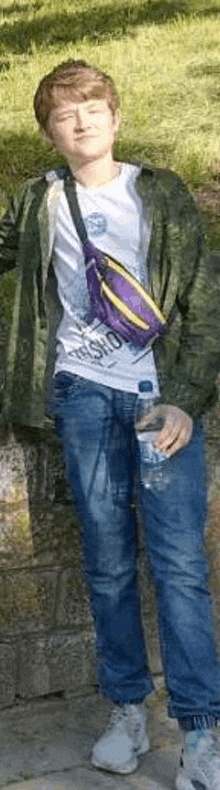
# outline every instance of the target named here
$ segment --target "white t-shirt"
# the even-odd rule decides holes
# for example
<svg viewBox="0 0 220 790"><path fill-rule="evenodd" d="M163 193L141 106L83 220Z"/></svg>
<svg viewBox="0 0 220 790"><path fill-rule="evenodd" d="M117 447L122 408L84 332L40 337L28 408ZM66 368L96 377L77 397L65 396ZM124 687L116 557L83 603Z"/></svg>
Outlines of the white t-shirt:
<svg viewBox="0 0 220 790"><path fill-rule="evenodd" d="M155 364L151 347L143 348L124 341L112 330L97 319L89 321L90 303L86 280L85 266L81 243L72 220L64 190L61 196L58 212L53 258L53 263L58 285L58 293L63 309L63 316L57 332L57 355L55 367L55 374L61 371L70 372L120 390L138 392L139 381L151 380L155 396L159 394ZM146 250L146 227L142 244L142 224L141 201L135 189L134 184L139 170L137 166L123 164L119 175L104 186L94 189L77 184L77 196L89 238L98 248L119 260L143 285L147 285Z"/></svg>

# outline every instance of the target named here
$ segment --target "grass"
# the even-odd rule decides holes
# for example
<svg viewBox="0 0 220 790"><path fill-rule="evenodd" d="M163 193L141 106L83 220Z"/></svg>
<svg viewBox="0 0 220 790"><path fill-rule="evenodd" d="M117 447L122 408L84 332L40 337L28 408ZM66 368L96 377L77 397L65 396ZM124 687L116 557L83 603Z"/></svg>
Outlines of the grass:
<svg viewBox="0 0 220 790"><path fill-rule="evenodd" d="M168 166L177 171L198 194L206 214L210 190L214 185L215 193L220 179L220 0L143 0L63 0L61 9L59 0L3 0L0 15L0 126L1 132L0 155L0 197L4 206L6 196L29 175L36 174L58 161L58 157L43 144L37 131L32 108L33 95L41 77L58 63L71 57L83 58L109 72L115 79L121 99L123 119L115 154L120 158L141 157L161 166ZM210 222L209 227L211 244L220 244L220 230ZM205 190L206 198L204 202L201 188Z"/></svg>

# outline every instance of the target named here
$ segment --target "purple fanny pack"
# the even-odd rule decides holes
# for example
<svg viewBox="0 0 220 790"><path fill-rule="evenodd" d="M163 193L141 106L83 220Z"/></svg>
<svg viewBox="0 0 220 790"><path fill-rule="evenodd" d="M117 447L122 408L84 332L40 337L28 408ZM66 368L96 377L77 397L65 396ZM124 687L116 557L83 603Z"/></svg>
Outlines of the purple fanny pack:
<svg viewBox="0 0 220 790"><path fill-rule="evenodd" d="M90 299L91 309L90 318L98 317L100 321L104 323L111 328L123 339L144 348L149 341L165 330L166 326L166 320L150 295L131 273L120 263L109 255L99 250L89 241L77 199L74 176L69 172L65 180L65 192L76 229L82 244L86 270L87 285Z"/></svg>

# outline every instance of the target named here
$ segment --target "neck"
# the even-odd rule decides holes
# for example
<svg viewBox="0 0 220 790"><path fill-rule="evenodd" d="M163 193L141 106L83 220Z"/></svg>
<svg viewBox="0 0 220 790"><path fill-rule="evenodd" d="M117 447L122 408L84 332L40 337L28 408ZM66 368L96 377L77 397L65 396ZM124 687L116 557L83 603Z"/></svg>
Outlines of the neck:
<svg viewBox="0 0 220 790"><path fill-rule="evenodd" d="M84 186L92 188L97 188L111 181L120 171L120 164L116 162L111 157L105 158L97 161L87 162L78 164L70 163L69 164L76 180Z"/></svg>

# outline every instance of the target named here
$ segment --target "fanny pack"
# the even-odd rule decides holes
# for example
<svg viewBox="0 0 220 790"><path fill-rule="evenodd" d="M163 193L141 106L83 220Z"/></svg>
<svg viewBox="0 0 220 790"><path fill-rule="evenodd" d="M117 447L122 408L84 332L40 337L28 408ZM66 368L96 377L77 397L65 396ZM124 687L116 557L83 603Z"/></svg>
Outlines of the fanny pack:
<svg viewBox="0 0 220 790"><path fill-rule="evenodd" d="M72 218L82 245L86 271L87 285L91 304L90 321L97 317L102 322L112 329L124 340L143 347L151 340L166 329L166 319L150 295L132 274L120 263L114 258L95 247L89 240L78 202L76 192L75 179L69 170L64 183L65 192Z"/></svg>

